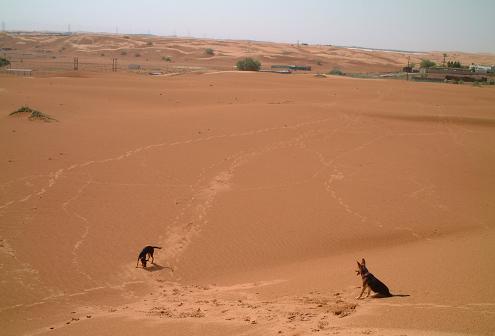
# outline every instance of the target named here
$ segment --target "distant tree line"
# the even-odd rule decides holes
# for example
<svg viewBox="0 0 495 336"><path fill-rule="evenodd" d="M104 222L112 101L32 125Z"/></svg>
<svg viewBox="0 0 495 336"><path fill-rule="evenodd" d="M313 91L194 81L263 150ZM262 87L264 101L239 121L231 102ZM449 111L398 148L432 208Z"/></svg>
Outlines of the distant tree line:
<svg viewBox="0 0 495 336"><path fill-rule="evenodd" d="M462 68L462 66L460 62L458 61L448 61L447 63L447 67L450 68Z"/></svg>
<svg viewBox="0 0 495 336"><path fill-rule="evenodd" d="M420 67L423 68L427 68L436 67L437 65L434 61L427 59L422 59L420 63ZM446 64L448 68L462 68L462 64L458 61L448 61Z"/></svg>

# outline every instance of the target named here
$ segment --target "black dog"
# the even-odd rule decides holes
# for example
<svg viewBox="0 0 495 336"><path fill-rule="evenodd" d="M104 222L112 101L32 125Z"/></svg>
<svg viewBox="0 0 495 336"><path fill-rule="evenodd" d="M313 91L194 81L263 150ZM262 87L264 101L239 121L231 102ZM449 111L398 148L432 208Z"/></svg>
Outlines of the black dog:
<svg viewBox="0 0 495 336"><path fill-rule="evenodd" d="M137 268L139 264L139 261L141 261L143 268L146 268L147 263L149 259L147 258L150 257L151 257L151 262L153 265L154 261L153 255L154 253L154 249L161 249L161 247L155 246L147 246L145 247L144 247L140 254L139 254L136 267Z"/></svg>

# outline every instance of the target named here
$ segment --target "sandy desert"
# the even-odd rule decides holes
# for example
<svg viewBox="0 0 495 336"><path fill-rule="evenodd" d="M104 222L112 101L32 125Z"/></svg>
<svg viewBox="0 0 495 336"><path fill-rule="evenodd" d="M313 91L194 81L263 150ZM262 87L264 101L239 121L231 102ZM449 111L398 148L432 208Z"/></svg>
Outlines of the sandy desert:
<svg viewBox="0 0 495 336"><path fill-rule="evenodd" d="M337 67L353 72L398 71L410 57L414 62L425 56L440 61L442 52L422 55L258 42L101 35L54 36L0 34L0 46L7 47L14 66L36 69L30 78L0 73L0 295L0 335L247 335L495 335L495 87L378 80L313 75ZM236 58L254 56L265 65L284 63L313 65L313 72L288 75L232 71ZM366 258L368 269L388 286L395 297L356 299L361 290L361 279L356 274L356 260ZM155 252L155 265L136 269L136 256L146 244L163 247ZM52 121L30 120L25 114L8 115L24 105L51 115ZM495 54L457 54L465 62L494 62ZM119 57L119 71L111 72L112 57ZM128 71L131 63L141 63L144 71ZM146 70L161 69L163 76L148 76ZM72 70L72 59L80 58L80 70ZM216 50L214 56L204 56L207 46Z"/></svg>

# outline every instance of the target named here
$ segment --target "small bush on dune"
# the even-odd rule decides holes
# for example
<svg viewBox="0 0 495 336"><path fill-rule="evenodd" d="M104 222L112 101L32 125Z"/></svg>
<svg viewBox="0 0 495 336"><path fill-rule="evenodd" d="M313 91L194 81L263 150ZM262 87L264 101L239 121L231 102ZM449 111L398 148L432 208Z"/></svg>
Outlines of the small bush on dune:
<svg viewBox="0 0 495 336"><path fill-rule="evenodd" d="M163 56L162 59L164 61L168 62L172 62L172 61L171 57L167 56Z"/></svg>
<svg viewBox="0 0 495 336"><path fill-rule="evenodd" d="M261 67L261 63L257 60L248 57L237 62L237 69L241 71L259 71Z"/></svg>
<svg viewBox="0 0 495 336"><path fill-rule="evenodd" d="M44 113L37 110L31 109L30 107L26 106L22 106L22 107L15 111L9 114L11 116L22 113L30 113L29 117L27 117L31 120L42 120L46 122L56 121L58 120Z"/></svg>
<svg viewBox="0 0 495 336"><path fill-rule="evenodd" d="M29 117L30 120L42 120L46 122L55 121L56 121L56 119L42 112L35 110L34 109L31 113L31 114Z"/></svg>
<svg viewBox="0 0 495 336"><path fill-rule="evenodd" d="M22 107L15 111L9 114L10 115L14 115L20 113L31 113L33 110L27 106L22 106Z"/></svg>
<svg viewBox="0 0 495 336"><path fill-rule="evenodd" d="M205 54L208 55L213 56L215 54L213 49L212 48L209 48L205 49Z"/></svg>

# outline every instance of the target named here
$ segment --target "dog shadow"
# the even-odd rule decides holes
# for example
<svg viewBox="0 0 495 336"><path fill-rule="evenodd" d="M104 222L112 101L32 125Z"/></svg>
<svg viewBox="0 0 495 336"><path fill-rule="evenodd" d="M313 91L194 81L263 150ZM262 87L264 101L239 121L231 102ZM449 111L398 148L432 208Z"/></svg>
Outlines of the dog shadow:
<svg viewBox="0 0 495 336"><path fill-rule="evenodd" d="M171 271L172 272L174 272L174 270L172 267L166 266L162 266L156 263L152 263L150 267L147 267L143 269L149 272L154 272L161 271L167 269Z"/></svg>

